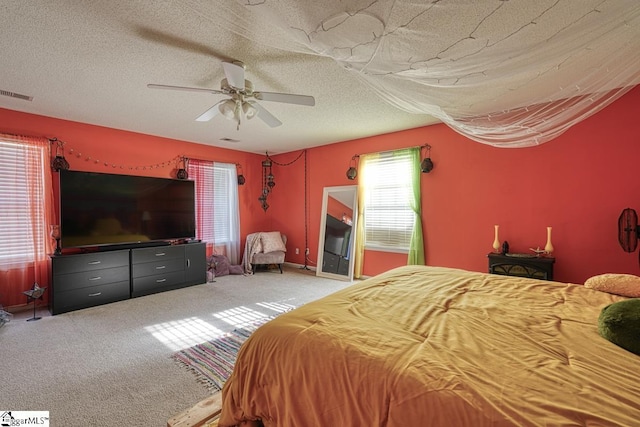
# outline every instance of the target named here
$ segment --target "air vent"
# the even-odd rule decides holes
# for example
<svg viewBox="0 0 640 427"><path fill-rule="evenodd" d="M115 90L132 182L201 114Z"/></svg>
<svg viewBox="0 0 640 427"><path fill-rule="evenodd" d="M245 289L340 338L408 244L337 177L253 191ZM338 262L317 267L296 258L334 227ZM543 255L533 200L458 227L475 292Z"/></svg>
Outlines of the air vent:
<svg viewBox="0 0 640 427"><path fill-rule="evenodd" d="M2 90L0 90L0 95L11 97L28 101L32 101L34 97L8 91Z"/></svg>
<svg viewBox="0 0 640 427"><path fill-rule="evenodd" d="M225 142L236 143L240 142L240 140L232 139L233 138L228 138L224 137L226 138L221 138L220 140Z"/></svg>

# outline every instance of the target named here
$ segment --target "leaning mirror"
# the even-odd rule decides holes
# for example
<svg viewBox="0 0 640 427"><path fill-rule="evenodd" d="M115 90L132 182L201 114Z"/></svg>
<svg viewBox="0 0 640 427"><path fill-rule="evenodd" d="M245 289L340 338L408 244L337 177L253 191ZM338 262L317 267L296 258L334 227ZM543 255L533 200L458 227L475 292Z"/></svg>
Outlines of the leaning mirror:
<svg viewBox="0 0 640 427"><path fill-rule="evenodd" d="M326 277L351 281L353 277L357 210L357 186L350 186L325 187L323 191L321 220L319 237L318 258L316 275Z"/></svg>

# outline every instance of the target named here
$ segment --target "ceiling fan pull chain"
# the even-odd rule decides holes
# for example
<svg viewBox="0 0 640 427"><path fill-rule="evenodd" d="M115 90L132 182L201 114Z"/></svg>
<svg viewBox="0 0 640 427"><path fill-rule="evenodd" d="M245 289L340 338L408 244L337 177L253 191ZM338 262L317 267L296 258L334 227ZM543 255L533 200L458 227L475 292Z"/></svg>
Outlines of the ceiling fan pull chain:
<svg viewBox="0 0 640 427"><path fill-rule="evenodd" d="M241 122L242 109L241 108L242 96L241 94L237 100L236 98L235 116L237 120L237 131L239 131L239 129Z"/></svg>

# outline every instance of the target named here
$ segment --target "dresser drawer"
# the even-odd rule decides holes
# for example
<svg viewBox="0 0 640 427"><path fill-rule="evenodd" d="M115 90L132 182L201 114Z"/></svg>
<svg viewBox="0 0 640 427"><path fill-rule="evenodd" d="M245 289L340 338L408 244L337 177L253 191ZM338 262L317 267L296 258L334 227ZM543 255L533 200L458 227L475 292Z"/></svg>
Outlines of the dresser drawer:
<svg viewBox="0 0 640 427"><path fill-rule="evenodd" d="M515 264L495 264L490 267L490 273L494 274L512 276L524 277L545 280L549 280L549 272L536 266Z"/></svg>
<svg viewBox="0 0 640 427"><path fill-rule="evenodd" d="M182 287L184 280L184 271L179 271L170 273L136 278L132 279L132 296L135 297L165 290L168 288L172 288Z"/></svg>
<svg viewBox="0 0 640 427"><path fill-rule="evenodd" d="M489 266L489 273L503 275L523 277L546 280L553 280L553 274L555 258L547 256L537 256L526 254L508 254L488 253Z"/></svg>
<svg viewBox="0 0 640 427"><path fill-rule="evenodd" d="M67 255L52 257L53 275L75 273L81 271L89 271L124 266L129 266L129 250L121 250L120 251L100 252L87 254Z"/></svg>
<svg viewBox="0 0 640 427"><path fill-rule="evenodd" d="M184 258L184 248L181 246L161 246L157 247L135 249L131 250L132 264L151 262L160 260L178 258Z"/></svg>
<svg viewBox="0 0 640 427"><path fill-rule="evenodd" d="M57 292L53 297L53 305L52 314L58 314L70 311L128 299L130 295L129 280L120 282L112 283L64 292Z"/></svg>
<svg viewBox="0 0 640 427"><path fill-rule="evenodd" d="M132 266L132 277L136 278L153 275L164 274L184 270L184 258L173 258L171 259L163 259L158 261L134 264Z"/></svg>
<svg viewBox="0 0 640 427"><path fill-rule="evenodd" d="M129 281L129 267L127 263L125 266L99 270L85 271L69 274L58 274L57 269L53 278L54 288L54 292L58 293L68 291L118 282Z"/></svg>
<svg viewBox="0 0 640 427"><path fill-rule="evenodd" d="M323 260L322 271L330 273L337 273L339 265L340 257L332 253L325 251L323 254Z"/></svg>

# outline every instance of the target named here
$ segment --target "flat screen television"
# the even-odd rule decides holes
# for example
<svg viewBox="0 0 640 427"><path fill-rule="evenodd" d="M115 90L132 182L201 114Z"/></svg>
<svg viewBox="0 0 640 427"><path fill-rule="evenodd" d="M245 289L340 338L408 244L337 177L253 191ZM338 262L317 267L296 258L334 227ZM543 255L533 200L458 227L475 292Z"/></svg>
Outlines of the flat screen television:
<svg viewBox="0 0 640 427"><path fill-rule="evenodd" d="M111 245L132 245L195 238L195 190L194 181L163 178L63 170L60 173L60 209L61 243L62 248L81 248Z"/></svg>

